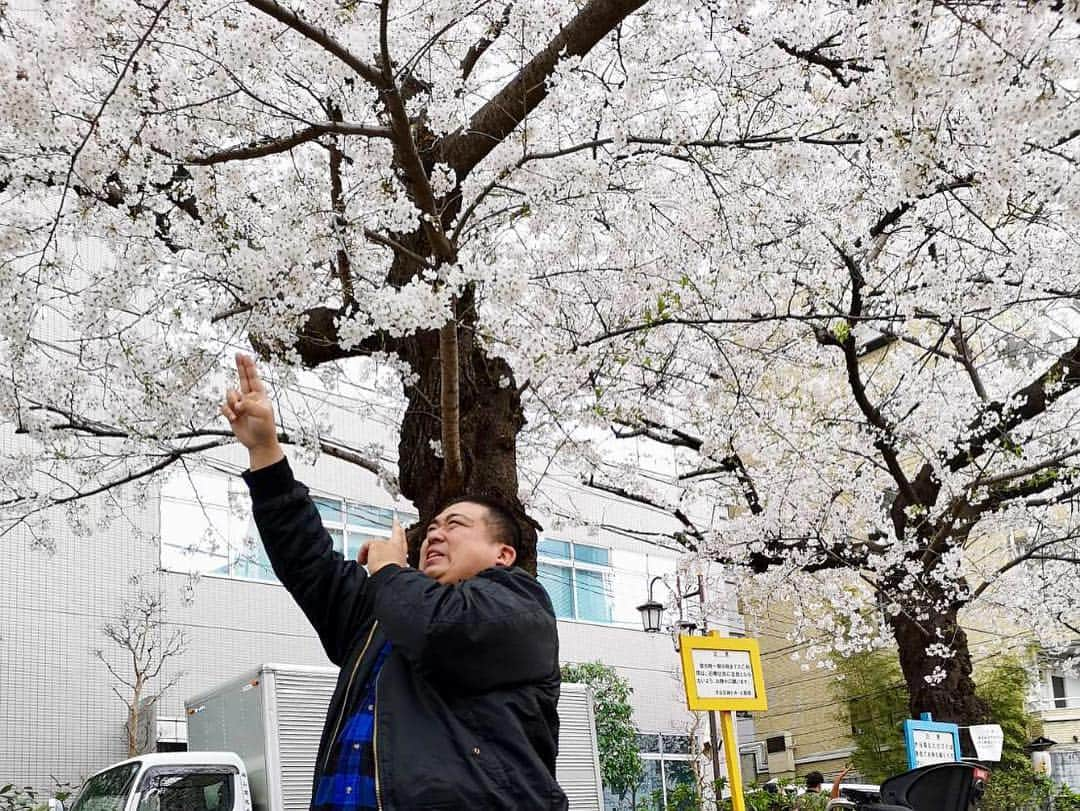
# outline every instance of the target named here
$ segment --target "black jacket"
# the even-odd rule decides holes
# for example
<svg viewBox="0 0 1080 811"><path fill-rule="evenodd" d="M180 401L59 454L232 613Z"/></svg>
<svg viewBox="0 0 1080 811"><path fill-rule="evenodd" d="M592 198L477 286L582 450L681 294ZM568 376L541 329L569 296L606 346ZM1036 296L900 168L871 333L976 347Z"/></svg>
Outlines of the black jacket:
<svg viewBox="0 0 1080 811"><path fill-rule="evenodd" d="M414 569L389 564L371 576L336 552L305 486L295 481L285 460L243 476L252 493L254 518L274 571L314 626L330 660L342 667L321 738L315 773L316 786L342 724L355 710L376 655L387 639L393 646L377 678L374 744L378 801L383 811L502 811L563 811L568 801L554 778L559 725L556 707L560 688L556 621L548 596L537 580L518 568L491 568L460 584L446 587Z"/></svg>

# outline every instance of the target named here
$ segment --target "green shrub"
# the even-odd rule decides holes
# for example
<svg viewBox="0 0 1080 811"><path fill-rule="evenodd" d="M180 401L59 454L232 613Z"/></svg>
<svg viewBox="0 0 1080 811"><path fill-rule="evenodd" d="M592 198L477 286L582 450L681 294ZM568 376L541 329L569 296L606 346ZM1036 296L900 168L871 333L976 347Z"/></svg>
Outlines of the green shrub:
<svg viewBox="0 0 1080 811"><path fill-rule="evenodd" d="M619 675L615 669L598 661L574 665L563 665L562 680L568 683L584 683L593 690L600 766L604 785L621 800L634 791L644 774L644 766L637 750L637 735L632 718L633 711L630 699L633 691L628 681Z"/></svg>
<svg viewBox="0 0 1080 811"><path fill-rule="evenodd" d="M1028 770L1015 770L994 771L988 784L981 807L982 811L1068 811L1080 811L1080 795L1066 786L1055 784L1052 780Z"/></svg>
<svg viewBox="0 0 1080 811"><path fill-rule="evenodd" d="M38 802L35 791L30 787L17 787L13 784L0 785L0 811L38 811L47 805Z"/></svg>
<svg viewBox="0 0 1080 811"><path fill-rule="evenodd" d="M48 797L42 799L34 789L28 786L18 787L13 783L0 786L0 811L47 811L48 805ZM66 807L77 787L69 783L62 783L56 780L55 787L50 796L64 802Z"/></svg>

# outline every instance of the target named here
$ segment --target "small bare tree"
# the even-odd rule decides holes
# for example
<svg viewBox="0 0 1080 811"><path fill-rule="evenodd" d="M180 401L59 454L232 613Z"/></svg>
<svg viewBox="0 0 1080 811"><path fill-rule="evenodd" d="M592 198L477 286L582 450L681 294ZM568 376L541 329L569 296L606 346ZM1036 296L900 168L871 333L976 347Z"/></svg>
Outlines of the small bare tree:
<svg viewBox="0 0 1080 811"><path fill-rule="evenodd" d="M128 756L134 756L146 741L139 738L141 713L150 710L165 692L176 684L184 673L178 672L165 682L156 682L166 662L182 653L187 645L186 635L180 630L175 630L166 638L162 636L160 615L162 606L160 596L141 590L138 597L126 606L120 618L104 625L102 629L104 635L130 659L128 667L114 665L103 649L94 650L94 654L106 667L113 679L112 690L127 709L126 731Z"/></svg>

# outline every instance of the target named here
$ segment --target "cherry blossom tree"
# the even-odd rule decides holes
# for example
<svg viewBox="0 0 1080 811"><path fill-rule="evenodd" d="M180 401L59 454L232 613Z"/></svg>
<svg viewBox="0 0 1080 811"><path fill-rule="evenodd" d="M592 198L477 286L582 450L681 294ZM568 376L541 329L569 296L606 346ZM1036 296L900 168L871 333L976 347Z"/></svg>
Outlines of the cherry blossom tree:
<svg viewBox="0 0 1080 811"><path fill-rule="evenodd" d="M1078 3L783 0L743 3L625 0L389 3L341 2L300 10L268 0L236 4L105 2L0 8L0 75L5 76L0 137L0 412L20 436L3 462L0 499L10 523L153 476L230 441L215 412L232 346L252 346L285 391L313 368L327 389L358 375L396 387L397 450L341 442L304 406L283 410L282 439L373 470L426 513L446 494L468 488L502 495L535 537L522 494L544 509L543 473L558 467L599 486L675 509L689 550L749 567L759 585L815 584L808 622L827 606L847 618L835 644L855 644L882 631L861 610L878 604L900 645L913 703L945 717L978 718L958 612L967 602L1039 592L1042 630L1076 621L1063 561L1035 557L1068 557L1076 419L1077 330L1049 326L1076 298ZM689 467L654 490L607 440L612 428L633 438L636 462L657 442ZM991 555L979 586L967 553L981 537L1034 531L1024 564ZM728 523L708 517L718 499L746 510Z"/></svg>
<svg viewBox="0 0 1080 811"><path fill-rule="evenodd" d="M859 25L822 42L804 85L791 81L778 87L824 100L816 115L843 115L824 98L861 98L838 125L860 143L810 151L801 146L773 145L765 165L752 153L712 153L679 177L679 199L648 183L656 172L622 176L634 190L636 259L577 276L578 300L553 273L543 277L563 341L562 370L588 388L595 425L609 425L617 437L675 447L681 460L676 486L637 476L635 463L607 471L599 442L578 443L580 476L597 488L667 509L685 525L680 538L689 550L746 568L762 596L784 595L798 602L799 636L813 647L847 649L896 642L913 710L968 723L984 719L987 710L975 695L961 611L992 632L1033 630L1050 645L1080 630L1080 609L1075 592L1080 535L1076 520L1080 358L1079 278L1076 272L1077 129L1041 104L1060 91L1061 112L1075 106L1075 85L1048 90L1045 73L1029 74L1014 54L1044 47L1041 65L1058 46L1026 38L1041 24L1023 12L1012 45L994 32L1006 29L1002 9L917 11L905 5L910 27L928 42L944 35L958 47L949 55L911 46L904 61L889 66L902 18L880 19L884 9L848 10ZM1002 70L993 101L974 88L957 89L953 77ZM542 230L549 243L546 265L568 238L551 217ZM702 504L738 505L733 521L709 521ZM601 255L617 239L606 227L576 236L597 241ZM604 292L626 277L633 279L634 297L611 300ZM838 44L860 38L869 46L844 58ZM716 195L708 214L680 202ZM1047 13L1046 32L1067 30L1068 22ZM776 78L746 57L747 74ZM669 245L683 251L672 263Z"/></svg>

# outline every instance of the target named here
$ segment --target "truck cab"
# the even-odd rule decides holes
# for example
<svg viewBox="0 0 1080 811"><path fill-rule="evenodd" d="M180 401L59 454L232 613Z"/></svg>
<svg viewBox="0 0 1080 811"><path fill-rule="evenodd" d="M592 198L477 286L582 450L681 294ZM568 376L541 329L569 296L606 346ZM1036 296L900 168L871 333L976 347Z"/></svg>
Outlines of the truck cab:
<svg viewBox="0 0 1080 811"><path fill-rule="evenodd" d="M236 754L228 752L186 752L138 756L118 763L90 777L68 811L252 811L247 775L243 762Z"/></svg>

